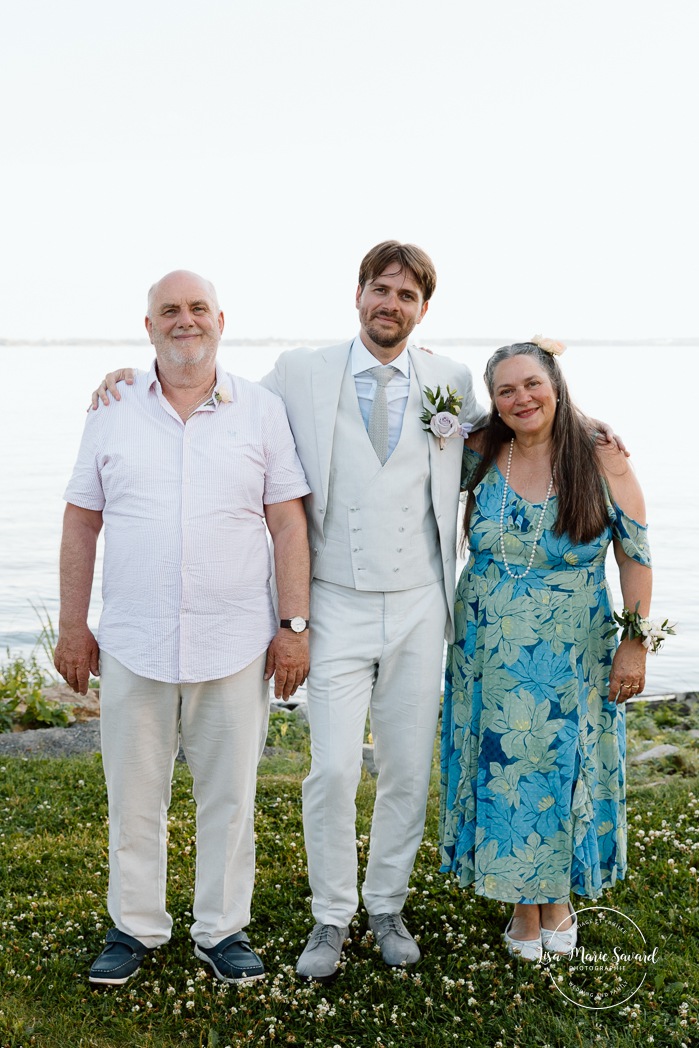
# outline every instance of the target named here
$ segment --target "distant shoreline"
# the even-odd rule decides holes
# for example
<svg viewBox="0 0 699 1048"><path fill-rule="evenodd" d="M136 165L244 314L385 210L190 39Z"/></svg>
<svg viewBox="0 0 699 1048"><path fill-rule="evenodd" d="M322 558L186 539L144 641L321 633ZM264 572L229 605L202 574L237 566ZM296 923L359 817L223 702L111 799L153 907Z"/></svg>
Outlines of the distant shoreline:
<svg viewBox="0 0 699 1048"><path fill-rule="evenodd" d="M30 346L35 347L69 346L76 347L107 346L135 346L147 348L149 344L142 338L116 338L96 337L92 338L12 339L0 337L0 347ZM627 347L634 346L682 348L699 346L699 334L695 337L669 337L618 339L590 338L567 339L566 345L571 346L612 346ZM264 346L295 347L299 346L318 347L331 345L345 341L346 337L335 336L321 339L294 339L274 337L236 338L232 339L222 338L221 346ZM487 346L491 344L497 347L507 343L508 337L484 336L480 338L468 337L429 338L429 344L436 346Z"/></svg>

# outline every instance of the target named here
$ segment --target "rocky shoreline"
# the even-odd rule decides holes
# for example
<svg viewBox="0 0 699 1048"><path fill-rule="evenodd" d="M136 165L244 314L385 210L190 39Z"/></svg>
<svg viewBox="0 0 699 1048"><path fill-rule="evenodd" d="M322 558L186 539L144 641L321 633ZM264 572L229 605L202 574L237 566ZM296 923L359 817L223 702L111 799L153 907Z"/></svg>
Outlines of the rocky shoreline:
<svg viewBox="0 0 699 1048"><path fill-rule="evenodd" d="M40 757L38 758L64 757L101 752L100 733L100 721L98 717L88 721L73 724L65 728L56 727L4 733L0 734L0 756Z"/></svg>
<svg viewBox="0 0 699 1048"><path fill-rule="evenodd" d="M0 756L47 757L61 757L100 752L100 709L98 689L90 689L86 696L76 696L68 686L63 684L54 684L43 689L43 697L52 702L71 707L71 723L66 727L49 727L0 733Z"/></svg>
<svg viewBox="0 0 699 1048"><path fill-rule="evenodd" d="M87 696L75 696L65 685L57 685L46 690L46 697L72 705L74 721L66 728L56 727L0 733L0 756L17 756L25 758L60 758L101 752L99 709L99 689L91 690ZM698 692L690 692L664 696L641 697L627 704L631 710L637 702L655 706L662 703L677 702L693 708L699 700ZM305 700L294 704L286 704L272 700L271 709L306 716ZM633 764L652 757L665 756L662 752L647 751L642 757L632 758ZM699 730L687 730L687 736L693 740L699 738Z"/></svg>
<svg viewBox="0 0 699 1048"><path fill-rule="evenodd" d="M57 685L45 690L45 697L73 707L73 722L66 727L51 727L0 733L0 756L17 756L27 758L60 758L101 752L99 690L91 689L86 696L76 696L66 685ZM305 700L288 704L272 700L271 709L305 716ZM181 751L178 759L184 759Z"/></svg>

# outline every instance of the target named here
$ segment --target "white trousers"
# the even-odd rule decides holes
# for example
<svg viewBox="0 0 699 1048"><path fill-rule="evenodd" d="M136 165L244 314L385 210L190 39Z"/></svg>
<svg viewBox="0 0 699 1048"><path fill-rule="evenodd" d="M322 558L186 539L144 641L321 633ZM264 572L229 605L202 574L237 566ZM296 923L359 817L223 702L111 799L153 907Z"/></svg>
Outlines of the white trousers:
<svg viewBox="0 0 699 1048"><path fill-rule="evenodd" d="M180 737L193 778L197 833L196 878L191 934L195 941L208 949L249 923L255 864L254 835L254 807L257 765L265 742L269 709L268 686L263 677L266 652L240 672L219 680L190 684L170 684L139 677L103 651L101 655L101 740L109 808L109 871L108 910L116 927L139 940L150 949L169 940L173 921L166 908L167 844L167 817L174 764Z"/></svg>
<svg viewBox="0 0 699 1048"><path fill-rule="evenodd" d="M447 607L442 583L401 592L363 592L315 579L311 593L311 669L308 681L308 708L311 731L311 770L303 785L303 816L313 914L318 923L347 926L357 909L356 793L361 773L364 730L368 709L378 774L370 841L370 853L362 894L368 914L400 913L407 895L408 884L423 831L440 695L440 686Z"/></svg>

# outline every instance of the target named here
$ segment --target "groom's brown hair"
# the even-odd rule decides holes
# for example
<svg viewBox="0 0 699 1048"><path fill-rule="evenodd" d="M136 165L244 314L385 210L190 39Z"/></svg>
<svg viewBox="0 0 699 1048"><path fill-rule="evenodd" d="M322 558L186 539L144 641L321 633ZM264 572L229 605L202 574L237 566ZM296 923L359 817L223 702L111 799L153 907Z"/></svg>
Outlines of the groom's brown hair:
<svg viewBox="0 0 699 1048"><path fill-rule="evenodd" d="M432 260L422 249L412 244L403 244L394 240L379 243L365 255L360 265L358 282L361 289L368 283L384 272L389 265L396 264L403 270L410 272L421 290L425 302L431 298L436 286L436 272Z"/></svg>

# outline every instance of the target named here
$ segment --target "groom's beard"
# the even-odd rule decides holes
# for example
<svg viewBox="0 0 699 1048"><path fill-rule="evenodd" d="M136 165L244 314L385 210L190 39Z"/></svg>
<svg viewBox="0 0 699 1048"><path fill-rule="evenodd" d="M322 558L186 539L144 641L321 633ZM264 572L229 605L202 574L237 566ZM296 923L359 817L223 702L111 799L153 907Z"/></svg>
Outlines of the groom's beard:
<svg viewBox="0 0 699 1048"><path fill-rule="evenodd" d="M383 310L376 310L364 324L365 330L375 344L385 348L393 348L409 337L415 325L411 320L407 320L399 315L393 314Z"/></svg>

